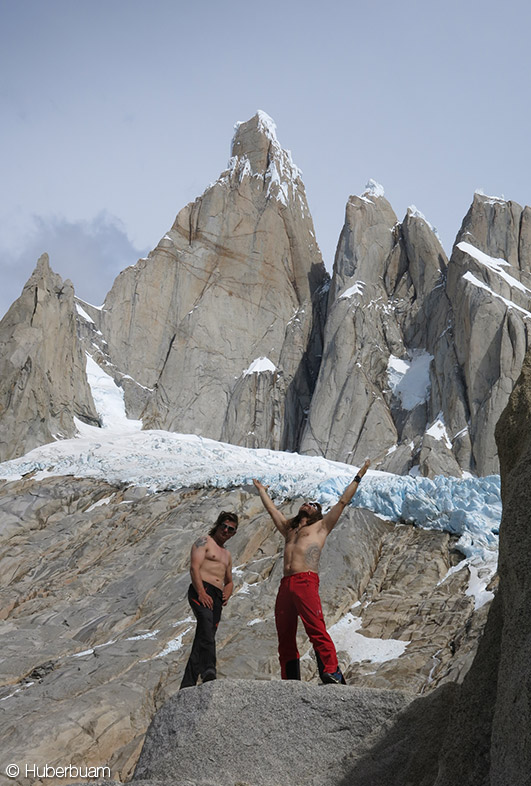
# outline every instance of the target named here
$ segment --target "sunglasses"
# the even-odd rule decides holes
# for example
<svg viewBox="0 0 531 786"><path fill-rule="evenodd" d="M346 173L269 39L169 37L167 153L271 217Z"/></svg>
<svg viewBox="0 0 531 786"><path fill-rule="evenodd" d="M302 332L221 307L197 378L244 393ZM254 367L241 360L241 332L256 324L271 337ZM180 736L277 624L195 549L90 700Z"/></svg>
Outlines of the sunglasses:
<svg viewBox="0 0 531 786"><path fill-rule="evenodd" d="M316 510L319 510L319 503L313 502L308 502L307 504Z"/></svg>
<svg viewBox="0 0 531 786"><path fill-rule="evenodd" d="M224 523L219 526L223 530L227 530L230 534L234 534L236 531L236 527Z"/></svg>

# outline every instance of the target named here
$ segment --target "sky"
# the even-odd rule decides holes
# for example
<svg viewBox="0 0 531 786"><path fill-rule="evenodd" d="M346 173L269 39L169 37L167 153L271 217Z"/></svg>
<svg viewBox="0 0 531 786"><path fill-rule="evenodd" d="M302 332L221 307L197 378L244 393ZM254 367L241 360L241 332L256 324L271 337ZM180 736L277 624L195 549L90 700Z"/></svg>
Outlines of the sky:
<svg viewBox="0 0 531 786"><path fill-rule="evenodd" d="M78 296L99 306L117 274L152 249L171 226L178 211L205 191L227 165L234 125L262 109L276 121L278 138L302 171L308 199L325 264L331 270L348 196L362 193L370 177L381 183L400 221L414 204L436 228L448 255L476 189L524 204L531 203L529 90L531 6L523 0L428 3L415 0L368 2L353 0L271 0L267 4L246 0L188 2L165 0L0 0L0 317L19 294L42 252L49 252L52 269L73 281Z"/></svg>

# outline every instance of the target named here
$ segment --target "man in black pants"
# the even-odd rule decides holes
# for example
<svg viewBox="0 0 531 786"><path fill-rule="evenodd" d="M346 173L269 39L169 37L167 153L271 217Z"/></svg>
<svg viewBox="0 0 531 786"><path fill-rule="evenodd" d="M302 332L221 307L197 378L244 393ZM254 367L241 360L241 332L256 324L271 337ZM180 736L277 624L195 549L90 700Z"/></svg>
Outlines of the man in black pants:
<svg viewBox="0 0 531 786"><path fill-rule="evenodd" d="M232 561L230 553L225 547L225 543L236 533L239 519L235 513L221 512L209 534L198 538L192 546L190 564L191 583L188 593L189 602L197 621L196 632L191 651L180 688L195 686L200 675L203 682L216 679L216 657L215 636L220 619L223 606L228 602L233 590L232 572Z"/></svg>

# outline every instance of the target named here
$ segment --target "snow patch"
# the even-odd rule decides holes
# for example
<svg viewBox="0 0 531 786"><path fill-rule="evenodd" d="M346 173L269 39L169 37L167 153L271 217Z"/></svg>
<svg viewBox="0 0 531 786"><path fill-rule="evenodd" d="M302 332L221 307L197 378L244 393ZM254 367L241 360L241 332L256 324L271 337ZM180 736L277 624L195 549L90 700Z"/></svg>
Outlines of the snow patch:
<svg viewBox="0 0 531 786"><path fill-rule="evenodd" d="M467 567L469 574L469 579L468 586L465 592L466 595L474 598L474 606L476 611L494 598L494 593L487 588L497 570L497 555L491 554L485 559L479 559L477 557L470 557L462 561L457 565L450 568L447 573L437 584L437 586L441 585L451 576Z"/></svg>
<svg viewBox="0 0 531 786"><path fill-rule="evenodd" d="M95 646L91 648L81 652L73 653L72 657L83 657L89 655L95 655L95 650L99 649L104 648L113 644L118 640L113 639L106 642Z"/></svg>
<svg viewBox="0 0 531 786"><path fill-rule="evenodd" d="M347 299L352 297L356 295L363 295L363 288L366 284L360 280L353 285L346 290L340 295L338 299Z"/></svg>
<svg viewBox="0 0 531 786"><path fill-rule="evenodd" d="M451 449L452 445L447 432L444 420L443 413L439 412L438 416L430 427L425 432L425 434L430 436L439 441L444 441L447 448Z"/></svg>
<svg viewBox="0 0 531 786"><path fill-rule="evenodd" d="M431 385L429 371L433 356L423 350L415 350L410 353L410 359L399 358L391 354L388 361L387 373L389 385L394 395L399 398L403 409L410 411L427 400L429 395Z"/></svg>
<svg viewBox="0 0 531 786"><path fill-rule="evenodd" d="M384 187L374 179L370 178L367 183L363 192L362 191L361 197L369 196L376 197L384 197Z"/></svg>
<svg viewBox="0 0 531 786"><path fill-rule="evenodd" d="M85 512L85 513L89 513L91 512L98 507L104 505L108 504L112 499L113 495L109 496L101 499L95 503L90 506Z"/></svg>
<svg viewBox="0 0 531 786"><path fill-rule="evenodd" d="M142 427L142 421L128 419L126 415L123 390L117 386L112 377L99 366L87 352L86 354L86 374L96 409L102 423L102 428L114 431L139 431ZM80 430L79 421L75 421L79 431ZM81 431L85 430L81 426Z"/></svg>
<svg viewBox="0 0 531 786"><path fill-rule="evenodd" d="M420 210L414 205L410 205L407 210L408 215L415 218L418 218L424 221L440 242L440 238L436 227L431 224Z"/></svg>
<svg viewBox="0 0 531 786"><path fill-rule="evenodd" d="M480 188L476 188L474 193L485 198L489 204L506 204L506 200L505 200L504 196L499 196L501 197L488 195Z"/></svg>
<svg viewBox="0 0 531 786"><path fill-rule="evenodd" d="M99 311L103 310L104 306L103 305L99 306L96 306L87 302L76 296L76 303L78 302L83 303L88 306L94 309Z"/></svg>
<svg viewBox="0 0 531 786"><path fill-rule="evenodd" d="M148 632L129 637L126 638L126 641L132 641L145 640L156 637L156 635L160 632L159 628L151 632Z"/></svg>
<svg viewBox="0 0 531 786"><path fill-rule="evenodd" d="M507 308L512 308L523 314L527 318L531 318L531 312L530 312L511 301L500 295L493 290L481 281L470 272L468 272L463 275L463 279L474 285L478 288L488 292L492 297L501 301L505 304Z"/></svg>
<svg viewBox="0 0 531 786"><path fill-rule="evenodd" d="M164 657L169 654L178 651L182 648L183 644L183 637L193 628L189 627L182 632L175 638L169 641L166 645L163 650L153 657L155 659ZM145 662L150 659L146 659L140 662Z"/></svg>
<svg viewBox="0 0 531 786"><path fill-rule="evenodd" d="M252 361L250 365L247 369L243 371L243 377L254 373L260 373L268 371L272 372L276 371L276 367L269 358L265 357L259 357Z"/></svg>
<svg viewBox="0 0 531 786"><path fill-rule="evenodd" d="M470 572L470 576L469 585L466 591L466 595L474 597L474 606L476 610L482 607L494 598L494 593L486 589L497 569L497 560L491 560L489 564L478 563L477 561L470 560L468 565Z"/></svg>
<svg viewBox="0 0 531 786"><path fill-rule="evenodd" d="M344 651L349 655L350 664L368 660L373 663L381 663L396 659L405 652L409 642L392 639L382 639L370 638L357 632L362 626L361 618L355 616L349 611L345 616L334 625L328 631L334 642L338 651Z"/></svg>
<svg viewBox="0 0 531 786"><path fill-rule="evenodd" d="M82 307L76 301L75 306L78 314L86 321L90 323L95 324L94 321Z"/></svg>
<svg viewBox="0 0 531 786"><path fill-rule="evenodd" d="M457 244L458 248L484 266L496 273L511 286L525 293L531 293L531 290L525 286L517 279L505 272L504 267L512 268L511 264L502 258L495 258L488 255L466 242L463 241Z"/></svg>

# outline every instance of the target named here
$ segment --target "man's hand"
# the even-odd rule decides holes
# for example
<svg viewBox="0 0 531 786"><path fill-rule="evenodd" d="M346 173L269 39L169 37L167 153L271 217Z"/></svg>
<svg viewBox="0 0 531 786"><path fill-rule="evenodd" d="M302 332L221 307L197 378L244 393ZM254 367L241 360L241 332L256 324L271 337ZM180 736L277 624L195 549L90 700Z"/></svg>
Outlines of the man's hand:
<svg viewBox="0 0 531 786"><path fill-rule="evenodd" d="M226 585L223 590L222 597L223 603L221 605L226 606L228 601L231 596L232 592L232 587L230 588L229 589Z"/></svg>
<svg viewBox="0 0 531 786"><path fill-rule="evenodd" d="M363 477L366 473L371 463L369 459L366 459L363 465L359 470L358 473L357 473L359 477Z"/></svg>
<svg viewBox="0 0 531 786"><path fill-rule="evenodd" d="M338 501L325 515L322 520L324 528L330 533L340 516L345 507L348 506L357 489L362 478L366 473L371 463L369 459L366 459L363 465L359 470L354 478L344 491Z"/></svg>
<svg viewBox="0 0 531 786"><path fill-rule="evenodd" d="M211 596L204 590L198 592L198 598L201 604L202 605L212 610L213 608L213 600Z"/></svg>
<svg viewBox="0 0 531 786"><path fill-rule="evenodd" d="M253 483L259 493L262 503L269 514L278 530L285 536L287 529L287 521L283 514L276 508L268 493L268 486L264 486L258 479L253 479Z"/></svg>

